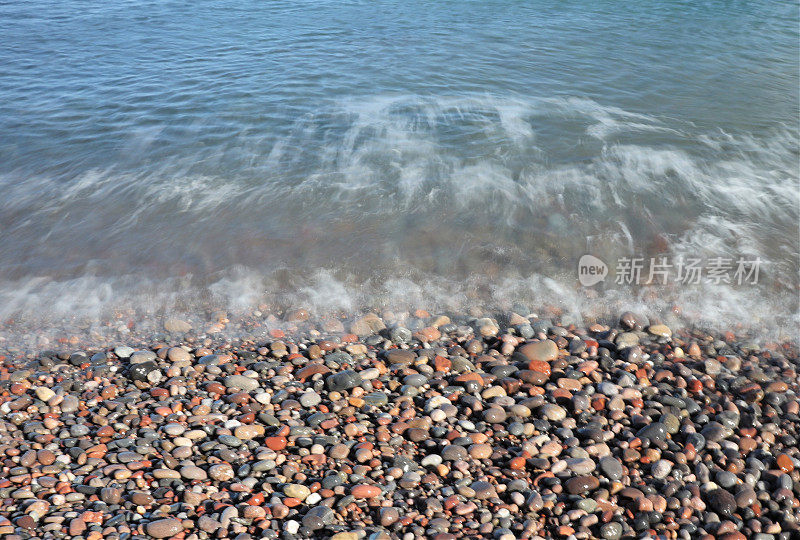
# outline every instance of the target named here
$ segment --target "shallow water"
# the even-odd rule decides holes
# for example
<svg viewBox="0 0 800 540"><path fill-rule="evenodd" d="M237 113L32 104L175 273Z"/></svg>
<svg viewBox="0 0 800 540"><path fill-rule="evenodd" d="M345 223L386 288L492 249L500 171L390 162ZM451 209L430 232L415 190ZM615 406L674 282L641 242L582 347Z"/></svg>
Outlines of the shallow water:
<svg viewBox="0 0 800 540"><path fill-rule="evenodd" d="M0 317L39 320L78 314L99 318L113 308L152 306L163 310L189 309L199 297L234 310L272 299L327 308L355 309L364 304L452 307L472 303L501 307L515 301L552 303L577 312L631 304L662 312L677 304L690 319L719 326L738 321L796 332L799 263L798 114L798 4L778 1L540 2L495 1L431 2L293 1L54 3L34 0L0 4ZM762 260L758 284L674 283L645 287L613 283L618 258L662 256L673 264L680 258ZM577 260L588 252L608 263L612 275L588 290L578 284Z"/></svg>

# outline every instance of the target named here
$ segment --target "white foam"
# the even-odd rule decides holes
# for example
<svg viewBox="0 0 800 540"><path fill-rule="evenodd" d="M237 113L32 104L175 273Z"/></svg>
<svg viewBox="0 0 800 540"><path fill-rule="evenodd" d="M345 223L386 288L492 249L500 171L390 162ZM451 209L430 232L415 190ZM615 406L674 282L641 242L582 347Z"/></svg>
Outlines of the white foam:
<svg viewBox="0 0 800 540"><path fill-rule="evenodd" d="M315 113L301 116L284 135L242 136L240 140L199 150L196 155L167 157L148 167L92 169L68 179L12 173L1 178L0 218L4 226L0 269L0 316L45 320L77 316L94 318L123 309L167 311L209 302L238 312L275 299L321 310L355 310L374 302L387 306L460 308L476 302L497 307L525 297L532 305L556 304L576 315L633 304L667 314L677 302L698 321L721 326L733 320L766 322L778 311L796 322L799 245L796 228L800 217L796 129L782 126L767 134L704 132L688 123L623 110L583 98L533 99L516 95L427 96L385 95L322 103ZM764 287L736 288L658 289L659 302L650 301L651 290L598 291L593 299L578 287L570 261L593 247L610 260L623 255L649 256L660 235L667 239L669 256L756 256L770 263ZM148 157L154 132L132 139L130 159ZM277 277L281 272L297 276L289 281Z"/></svg>

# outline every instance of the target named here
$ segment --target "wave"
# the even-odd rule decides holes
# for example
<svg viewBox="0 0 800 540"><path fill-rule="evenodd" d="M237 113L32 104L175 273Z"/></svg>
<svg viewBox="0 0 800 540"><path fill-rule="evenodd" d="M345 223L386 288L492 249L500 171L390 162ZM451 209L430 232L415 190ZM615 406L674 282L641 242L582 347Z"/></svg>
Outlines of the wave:
<svg viewBox="0 0 800 540"><path fill-rule="evenodd" d="M427 96L385 95L324 102L283 129L244 129L237 136L221 138L198 129L198 147L176 154L163 154L158 130L141 131L125 148L126 158L101 169L66 168L55 175L18 170L0 172L0 226L0 318L43 321L70 318L97 319L126 309L163 313L212 306L243 312L265 303L308 305L315 309L355 311L369 305L440 306L453 309L473 305L501 307L520 297L534 305L553 305L578 316L631 303L665 315L678 305L698 323L720 326L736 321L787 328L797 323L799 248L798 132L792 125L742 133L708 132L688 122L618 109L583 98L537 99L513 95ZM575 263L587 251L611 263L621 257L757 257L766 262L762 281L757 287L641 287L588 291L577 285Z"/></svg>

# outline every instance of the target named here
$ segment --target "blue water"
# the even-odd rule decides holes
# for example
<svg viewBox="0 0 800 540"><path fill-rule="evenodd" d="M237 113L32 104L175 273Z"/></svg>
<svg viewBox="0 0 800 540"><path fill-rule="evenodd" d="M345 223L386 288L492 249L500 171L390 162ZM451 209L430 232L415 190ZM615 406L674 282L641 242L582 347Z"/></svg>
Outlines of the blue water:
<svg viewBox="0 0 800 540"><path fill-rule="evenodd" d="M798 310L798 96L800 64L798 3L781 1L533 2L512 1L368 2L364 1L96 2L0 2L0 314L20 317L88 313L152 303L169 308L180 298L202 297L235 308L280 296L284 302L351 308L367 302L457 304L468 301L501 304L516 297L583 310L609 300L666 307L676 303L701 321L766 320ZM758 287L620 288L607 283L589 295L576 282L575 263L588 250L612 264L619 256L756 256L770 263Z"/></svg>

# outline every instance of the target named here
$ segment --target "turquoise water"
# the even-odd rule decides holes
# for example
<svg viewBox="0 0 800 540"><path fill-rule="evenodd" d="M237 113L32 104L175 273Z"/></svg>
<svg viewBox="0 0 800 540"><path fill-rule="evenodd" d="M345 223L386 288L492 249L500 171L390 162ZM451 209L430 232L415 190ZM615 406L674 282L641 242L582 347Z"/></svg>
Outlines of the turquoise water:
<svg viewBox="0 0 800 540"><path fill-rule="evenodd" d="M798 81L798 3L777 1L542 2L503 1L377 2L348 1L46 2L0 2L0 315L61 316L150 303L169 308L179 299L208 298L231 307L243 307L266 298L348 309L367 302L455 304L470 301L498 304L520 298L582 310L607 302L644 303L657 310L676 304L702 321L767 320L798 310ZM758 257L766 262L758 286L626 287L607 281L588 292L577 283L576 259L590 251L611 265L622 256Z"/></svg>

